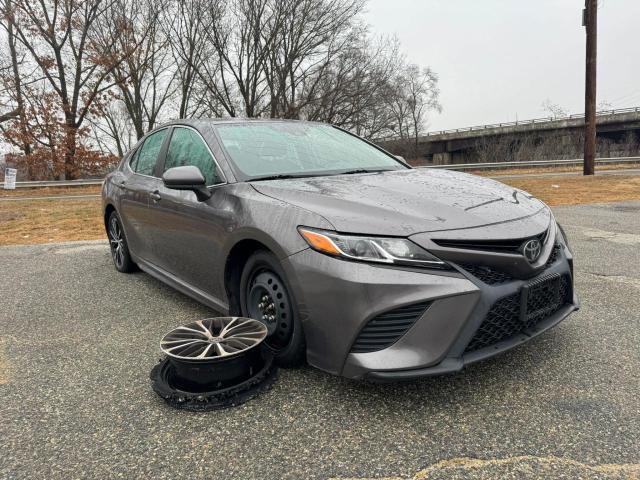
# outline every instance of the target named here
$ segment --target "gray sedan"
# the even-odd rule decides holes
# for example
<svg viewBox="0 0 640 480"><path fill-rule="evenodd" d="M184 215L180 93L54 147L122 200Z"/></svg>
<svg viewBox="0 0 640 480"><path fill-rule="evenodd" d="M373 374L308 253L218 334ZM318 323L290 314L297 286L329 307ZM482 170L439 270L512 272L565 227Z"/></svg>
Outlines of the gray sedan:
<svg viewBox="0 0 640 480"><path fill-rule="evenodd" d="M411 168L400 159L350 133L329 125L309 122L242 120L176 121L151 131L122 159L116 170L107 176L102 192L105 223L115 266L121 273L140 269L218 311L259 320L268 328L267 344L281 365L290 366L306 361L317 368L345 377L389 381L457 371L466 365L514 347L559 323L579 306L573 287L573 258L565 235L546 205L525 192L488 179L457 172Z"/></svg>

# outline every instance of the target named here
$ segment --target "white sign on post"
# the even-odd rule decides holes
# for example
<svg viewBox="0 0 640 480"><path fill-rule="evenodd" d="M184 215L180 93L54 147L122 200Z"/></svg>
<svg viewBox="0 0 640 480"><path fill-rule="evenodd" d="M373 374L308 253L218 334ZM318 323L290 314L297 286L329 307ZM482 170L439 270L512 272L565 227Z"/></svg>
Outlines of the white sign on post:
<svg viewBox="0 0 640 480"><path fill-rule="evenodd" d="M5 171L4 189L15 189L16 187L16 183L17 169L11 168L6 168Z"/></svg>

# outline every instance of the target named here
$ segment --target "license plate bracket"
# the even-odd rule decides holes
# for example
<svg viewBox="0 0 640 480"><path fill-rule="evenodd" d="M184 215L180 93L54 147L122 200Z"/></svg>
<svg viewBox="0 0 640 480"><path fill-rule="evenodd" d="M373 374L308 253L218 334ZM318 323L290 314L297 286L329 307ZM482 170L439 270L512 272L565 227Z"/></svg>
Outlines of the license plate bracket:
<svg viewBox="0 0 640 480"><path fill-rule="evenodd" d="M521 301L520 318L523 324L528 328L534 326L539 320L547 317L555 311L560 303L560 280L561 278L559 274L552 274L537 279L523 286L521 290Z"/></svg>

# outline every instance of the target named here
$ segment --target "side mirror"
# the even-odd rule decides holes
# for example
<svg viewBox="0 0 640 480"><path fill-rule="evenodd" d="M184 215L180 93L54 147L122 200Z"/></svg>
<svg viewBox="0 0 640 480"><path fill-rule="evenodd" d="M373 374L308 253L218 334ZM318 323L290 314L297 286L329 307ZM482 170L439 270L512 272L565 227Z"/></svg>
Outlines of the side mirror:
<svg viewBox="0 0 640 480"><path fill-rule="evenodd" d="M403 156L399 155L394 155L397 159L404 163L406 163L406 162Z"/></svg>
<svg viewBox="0 0 640 480"><path fill-rule="evenodd" d="M206 180L199 168L195 166L180 166L171 168L164 172L162 179L166 188L177 190L188 190L194 192L199 201L204 201L210 198L212 194L206 187Z"/></svg>

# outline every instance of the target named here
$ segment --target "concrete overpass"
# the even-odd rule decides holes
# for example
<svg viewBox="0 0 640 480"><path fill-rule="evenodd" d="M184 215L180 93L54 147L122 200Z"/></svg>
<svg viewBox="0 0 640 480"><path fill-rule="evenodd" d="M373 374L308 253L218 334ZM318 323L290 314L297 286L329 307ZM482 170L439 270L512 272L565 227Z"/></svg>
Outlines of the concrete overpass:
<svg viewBox="0 0 640 480"><path fill-rule="evenodd" d="M477 126L443 131L431 132L418 138L417 155L423 163L434 164L469 163L479 161L478 152L479 145L497 141L501 138L516 141L527 136L539 143L550 137L566 138L580 134L584 126L584 114L578 114L560 118L542 118L498 124ZM599 139L608 139L615 142L625 139L631 131L636 139L640 139L640 107L597 112L597 134ZM387 138L377 142L391 151L399 151L402 147L401 142L394 138Z"/></svg>

